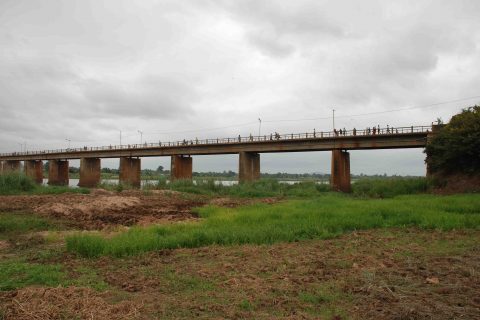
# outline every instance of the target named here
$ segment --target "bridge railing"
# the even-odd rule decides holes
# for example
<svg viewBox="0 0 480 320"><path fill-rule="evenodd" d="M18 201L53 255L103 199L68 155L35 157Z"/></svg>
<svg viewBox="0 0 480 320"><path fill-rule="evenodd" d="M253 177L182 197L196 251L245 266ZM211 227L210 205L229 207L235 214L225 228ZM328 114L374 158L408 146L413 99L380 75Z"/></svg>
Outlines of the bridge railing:
<svg viewBox="0 0 480 320"><path fill-rule="evenodd" d="M431 132L432 126L412 126L408 127L388 127L384 128L374 127L362 129L357 129L347 130L341 129L333 131L317 131L301 133L284 134L272 133L267 135L255 136L242 136L226 138L202 139L194 139L166 142L135 144L102 146L96 147L86 147L35 151L31 151L8 153L1 153L0 156L11 156L34 155L83 152L92 151L125 150L153 148L163 148L183 146L224 144L247 143L256 143L270 141L281 141L311 139L328 139L336 137L369 136L397 135L426 132Z"/></svg>

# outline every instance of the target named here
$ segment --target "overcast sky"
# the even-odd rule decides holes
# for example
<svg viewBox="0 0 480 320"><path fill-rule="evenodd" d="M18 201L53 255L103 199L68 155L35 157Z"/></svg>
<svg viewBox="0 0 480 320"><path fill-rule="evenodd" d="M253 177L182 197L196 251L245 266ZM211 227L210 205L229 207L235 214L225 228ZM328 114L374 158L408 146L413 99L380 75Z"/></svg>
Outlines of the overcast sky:
<svg viewBox="0 0 480 320"><path fill-rule="evenodd" d="M24 142L30 150L100 145L118 144L121 129L124 143L140 143L139 130L143 131L143 141L152 142L198 138L235 136L258 132L258 117L262 119L262 133L278 132L282 133L332 130L332 108L336 109L336 127L396 126L427 125L439 117L446 121L462 108L480 102L480 97L449 103L443 102L480 96L480 1L341 1L299 0L293 1L239 0L224 1L76 0L0 0L0 152L19 151ZM377 173L423 175L425 171L422 149L377 151L351 151L352 173ZM330 154L326 152L262 155L262 172L330 172ZM194 156L194 171L238 170L237 156ZM143 159L143 168L170 167L167 158ZM104 160L102 166L118 167L118 160ZM421 106L403 111L374 113Z"/></svg>

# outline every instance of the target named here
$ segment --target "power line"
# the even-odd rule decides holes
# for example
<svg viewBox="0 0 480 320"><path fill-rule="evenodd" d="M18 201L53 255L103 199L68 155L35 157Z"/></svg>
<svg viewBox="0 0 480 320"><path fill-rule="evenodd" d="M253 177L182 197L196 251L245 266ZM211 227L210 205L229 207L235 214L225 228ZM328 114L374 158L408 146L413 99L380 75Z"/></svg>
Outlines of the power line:
<svg viewBox="0 0 480 320"><path fill-rule="evenodd" d="M472 97L464 98L447 101L430 104L426 105L422 105L404 108L393 109L389 110L365 113L361 113L357 114L337 116L337 118L343 118L363 116L370 115L378 114L382 114L401 111L416 109L427 108L445 104L470 100L480 98L480 96L474 96ZM274 123L277 122L294 122L305 121L322 120L331 119L331 117L317 117L313 118L290 119L274 120L264 120L264 122Z"/></svg>
<svg viewBox="0 0 480 320"><path fill-rule="evenodd" d="M441 105L458 102L466 101L474 99L479 99L480 95L475 96L445 101L424 105L419 105L410 107L393 109L381 111L362 113L347 115L336 115L336 118L348 118L379 114L383 114L407 110L428 108ZM220 130L224 129L237 128L255 125L258 123L256 122L248 122L246 123L234 124L226 126L210 128L203 128L178 131L157 131L145 132L145 134L153 135L170 134L177 134L197 132L203 132ZM292 119L266 120L262 119L262 122L268 123L289 122L293 122L310 121L331 119L331 116L324 116L322 117ZM80 140L72 140L72 142L80 143L104 141L104 139ZM122 138L126 138L136 136L138 136L138 133L126 135L124 135L122 130ZM109 139L107 141L113 141L114 139Z"/></svg>

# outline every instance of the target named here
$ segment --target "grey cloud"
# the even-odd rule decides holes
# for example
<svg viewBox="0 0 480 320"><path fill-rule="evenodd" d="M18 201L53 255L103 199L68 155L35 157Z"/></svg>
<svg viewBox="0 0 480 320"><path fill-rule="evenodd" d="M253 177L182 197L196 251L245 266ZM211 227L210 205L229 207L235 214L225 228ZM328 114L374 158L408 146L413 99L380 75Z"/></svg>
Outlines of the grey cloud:
<svg viewBox="0 0 480 320"><path fill-rule="evenodd" d="M247 30L246 36L250 43L256 47L265 54L275 57L286 57L293 53L301 41L318 41L326 37L343 37L347 34L340 25L329 21L328 16L328 6L320 4L314 1L304 1L302 5L298 5L294 6L287 2L280 3L269 1L255 1L239 1L227 2L226 9L234 18L244 24Z"/></svg>
<svg viewBox="0 0 480 320"><path fill-rule="evenodd" d="M97 111L112 117L126 116L144 118L148 119L157 118L169 119L181 115L192 115L193 111L191 106L197 95L192 87L183 82L174 79L170 77L152 76L146 76L136 81L124 83L119 83L96 80L91 80L85 81L82 85L86 99L94 106Z"/></svg>
<svg viewBox="0 0 480 320"><path fill-rule="evenodd" d="M295 51L295 47L290 44L283 43L270 35L264 33L254 32L250 32L248 36L248 40L261 51L271 56L282 57L287 57Z"/></svg>

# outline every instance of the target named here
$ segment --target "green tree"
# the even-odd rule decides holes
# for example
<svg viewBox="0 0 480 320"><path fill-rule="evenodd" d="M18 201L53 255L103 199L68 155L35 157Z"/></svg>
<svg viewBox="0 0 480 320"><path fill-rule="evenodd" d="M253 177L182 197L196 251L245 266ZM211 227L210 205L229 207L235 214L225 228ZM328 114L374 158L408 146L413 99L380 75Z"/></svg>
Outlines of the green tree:
<svg viewBox="0 0 480 320"><path fill-rule="evenodd" d="M443 126L433 137L429 142L425 150L430 171L434 174L438 173L442 174L465 173L463 174L480 173L480 106L474 106L462 110L462 112L452 117L449 123Z"/></svg>

